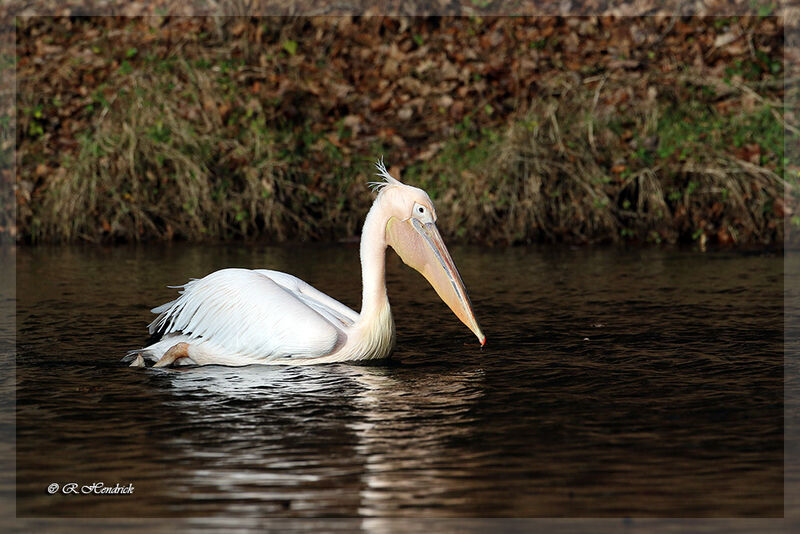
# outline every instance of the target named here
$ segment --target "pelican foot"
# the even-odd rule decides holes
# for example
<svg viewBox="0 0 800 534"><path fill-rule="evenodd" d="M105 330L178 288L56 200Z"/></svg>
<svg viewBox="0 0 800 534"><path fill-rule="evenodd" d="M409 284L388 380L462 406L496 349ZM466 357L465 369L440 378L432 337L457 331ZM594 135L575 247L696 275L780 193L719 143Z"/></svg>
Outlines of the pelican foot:
<svg viewBox="0 0 800 534"><path fill-rule="evenodd" d="M130 367L145 367L145 363L143 358L141 354L137 354L135 359L130 365Z"/></svg>
<svg viewBox="0 0 800 534"><path fill-rule="evenodd" d="M154 364L153 367L165 367L171 365L176 360L180 358L189 357L188 352L189 344L185 342L180 342L168 349L159 361Z"/></svg>

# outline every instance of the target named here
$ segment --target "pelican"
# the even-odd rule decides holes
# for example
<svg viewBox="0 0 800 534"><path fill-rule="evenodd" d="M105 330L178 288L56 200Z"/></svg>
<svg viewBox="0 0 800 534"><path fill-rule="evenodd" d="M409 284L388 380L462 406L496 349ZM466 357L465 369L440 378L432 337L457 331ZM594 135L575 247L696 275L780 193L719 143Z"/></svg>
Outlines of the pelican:
<svg viewBox="0 0 800 534"><path fill-rule="evenodd" d="M483 347L485 341L462 280L436 226L437 215L430 197L421 189L404 184L389 174L382 159L375 164L382 181L369 183L378 193L366 217L360 239L360 255L362 274L362 300L360 314L294 276L273 270L227 268L176 287L181 289L179 298L150 310L158 316L149 326L149 333L163 335L157 343L130 352L127 358L135 360L131 366L144 366L144 359L155 361L154 368L175 364L215 364L235 366L254 364L312 364L383 359L389 357L395 347L395 327L388 300L385 279L385 250L390 245L406 264L420 272L459 319L476 335Z"/></svg>

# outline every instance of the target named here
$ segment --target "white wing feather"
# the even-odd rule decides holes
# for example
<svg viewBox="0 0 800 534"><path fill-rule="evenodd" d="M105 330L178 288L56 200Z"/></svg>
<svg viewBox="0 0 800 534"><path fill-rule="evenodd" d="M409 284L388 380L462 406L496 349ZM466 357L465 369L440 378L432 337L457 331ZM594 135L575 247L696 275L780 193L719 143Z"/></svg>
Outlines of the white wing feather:
<svg viewBox="0 0 800 534"><path fill-rule="evenodd" d="M359 317L358 313L336 300L295 276L276 271L259 269L254 271L266 276L290 292L313 309L334 323L340 323L346 326L351 326Z"/></svg>
<svg viewBox="0 0 800 534"><path fill-rule="evenodd" d="M180 298L151 310L159 316L149 325L150 333L161 332L165 334L182 332L194 339L199 338L223 349L227 356L242 356L261 359L300 357L316 357L328 354L345 341L343 329L358 317L353 311L293 276L266 270L225 269L191 281L184 285Z"/></svg>

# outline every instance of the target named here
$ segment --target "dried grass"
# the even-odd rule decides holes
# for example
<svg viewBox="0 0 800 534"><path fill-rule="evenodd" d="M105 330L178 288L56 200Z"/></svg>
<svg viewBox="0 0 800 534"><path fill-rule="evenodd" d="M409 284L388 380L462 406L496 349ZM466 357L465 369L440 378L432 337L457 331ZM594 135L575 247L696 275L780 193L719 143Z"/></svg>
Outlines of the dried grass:
<svg viewBox="0 0 800 534"><path fill-rule="evenodd" d="M486 242L527 243L542 241L581 243L632 241L677 243L703 239L722 244L747 243L781 243L784 235L780 215L773 209L787 184L770 169L737 158L724 147L686 142L686 157L658 158L651 146L647 162L637 155L636 147L657 142L663 107L654 102L632 100L621 117L611 112L596 113L597 93L573 85L535 104L525 119L513 122L502 136L483 148L489 155L481 164L462 172L453 192L443 196L444 225L452 235L460 227ZM431 176L446 174L452 159L444 159L429 168ZM613 131L620 120L626 124L628 143ZM612 92L621 88L605 86Z"/></svg>
<svg viewBox="0 0 800 534"><path fill-rule="evenodd" d="M183 114L175 96L161 90L164 80L137 77L131 89L133 96L128 106L117 106L96 125L96 130L83 140L80 154L50 186L40 212L41 239L75 240L97 240L102 237L123 240L184 238L193 239L252 236L262 233L281 241L307 225L291 211L291 198L297 186L287 179L284 165L277 163L272 144L257 132L251 131L241 138L224 138L224 120L217 106L206 106L203 114L192 116ZM188 95L203 103L211 86L204 73L184 73L182 99Z"/></svg>
<svg viewBox="0 0 800 534"><path fill-rule="evenodd" d="M431 161L406 167L408 182L428 189L436 200L443 232L451 239L489 243L527 243L541 241L583 243L631 241L674 243L702 239L723 243L781 243L783 228L771 209L783 190L782 178L766 168L738 159L721 147L688 146L688 157L642 159L637 153L653 154L664 106L655 101L632 99L623 111L597 106L600 96L625 89L619 81L608 80L593 89L561 80L520 118L499 134L461 132ZM200 240L261 237L268 240L341 238L356 234L372 199L363 184L369 180L371 153L339 169L334 151L329 169L309 169L295 152L298 130L280 132L271 126L272 118L256 99L221 94L206 72L183 65L162 76L137 75L125 98L120 97L85 136L79 157L65 165L53 179L37 212L32 239L42 241L176 239ZM230 124L225 109L226 97L247 114ZM621 120L625 125L625 139L617 132ZM320 134L313 145L326 144Z"/></svg>

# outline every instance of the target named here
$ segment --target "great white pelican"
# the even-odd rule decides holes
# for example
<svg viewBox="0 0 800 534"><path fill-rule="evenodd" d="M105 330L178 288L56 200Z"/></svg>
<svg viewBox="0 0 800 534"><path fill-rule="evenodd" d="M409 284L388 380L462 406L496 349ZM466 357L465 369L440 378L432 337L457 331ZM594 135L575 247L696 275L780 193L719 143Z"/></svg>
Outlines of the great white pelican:
<svg viewBox="0 0 800 534"><path fill-rule="evenodd" d="M236 366L254 364L309 364L382 359L390 356L395 344L395 327L388 300L385 279L385 249L390 245L405 263L421 273L460 320L476 335L482 346L485 341L462 280L436 226L437 216L432 201L423 190L404 184L392 177L380 160L376 166L383 181L371 183L378 193L364 223L360 243L360 254L363 284L361 309L358 313L292 275L269 270L229 268L217 271L182 285L179 298L150 310L158 317L149 325L149 333L163 335L157 343L128 353L133 366L144 366L144 359L155 361L154 367L164 367L174 363L203 365L216 364Z"/></svg>

